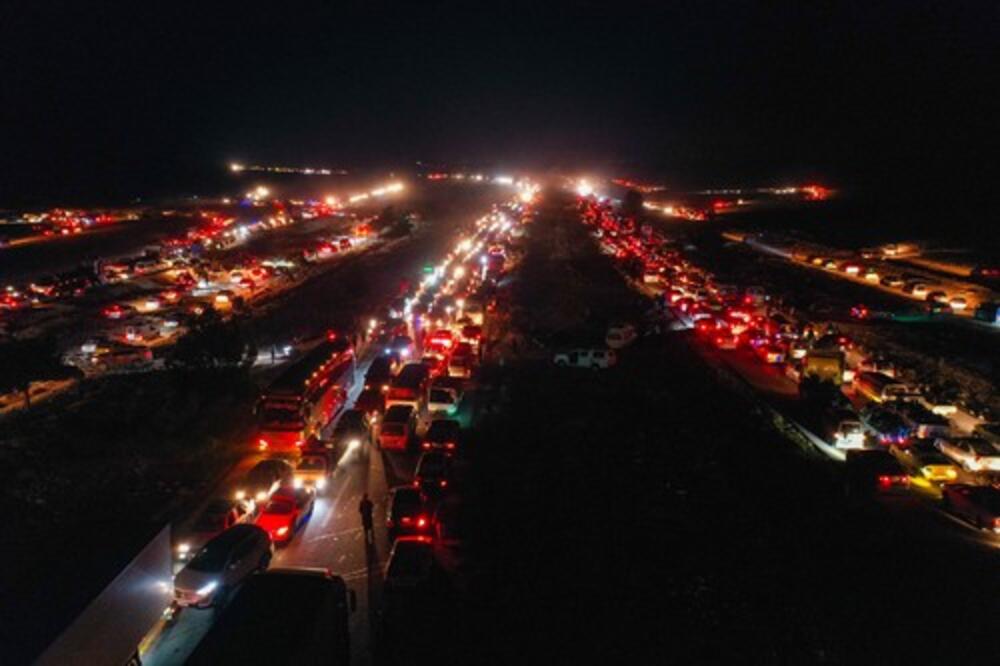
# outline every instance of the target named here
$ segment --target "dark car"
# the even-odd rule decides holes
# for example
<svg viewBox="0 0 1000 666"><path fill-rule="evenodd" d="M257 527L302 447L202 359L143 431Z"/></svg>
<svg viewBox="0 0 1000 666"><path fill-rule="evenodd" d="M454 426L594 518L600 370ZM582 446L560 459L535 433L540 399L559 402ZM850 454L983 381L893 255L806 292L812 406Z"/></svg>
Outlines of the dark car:
<svg viewBox="0 0 1000 666"><path fill-rule="evenodd" d="M942 503L946 510L963 518L979 529L1000 533L1000 490L992 486L976 486L964 484L948 484L942 487Z"/></svg>
<svg viewBox="0 0 1000 666"><path fill-rule="evenodd" d="M911 478L896 457L886 450L849 450L846 455L845 495L858 497L907 493Z"/></svg>
<svg viewBox="0 0 1000 666"><path fill-rule="evenodd" d="M178 559L185 560L212 538L223 531L240 523L251 522L255 508L253 501L224 498L212 499L189 529L184 531L182 537L177 546Z"/></svg>
<svg viewBox="0 0 1000 666"><path fill-rule="evenodd" d="M442 450L448 453L454 453L458 450L461 428L458 421L451 419L434 419L421 441L421 449L425 451L436 450Z"/></svg>
<svg viewBox="0 0 1000 666"><path fill-rule="evenodd" d="M388 391L390 382L394 374L395 363L393 357L386 355L379 355L371 363L365 375L364 386L365 390L374 389L379 390L384 393Z"/></svg>
<svg viewBox="0 0 1000 666"><path fill-rule="evenodd" d="M356 408L344 411L337 423L332 434L333 447L341 447L347 450L372 444L372 434L369 420L365 412Z"/></svg>
<svg viewBox="0 0 1000 666"><path fill-rule="evenodd" d="M391 540L403 534L430 534L432 527L432 522L427 499L420 489L409 486L400 486L390 490L387 502L388 508L386 522L388 533Z"/></svg>
<svg viewBox="0 0 1000 666"><path fill-rule="evenodd" d="M442 451L427 451L422 454L416 466L413 483L414 487L422 489L426 494L439 494L449 486L452 468L452 457Z"/></svg>
<svg viewBox="0 0 1000 666"><path fill-rule="evenodd" d="M385 588L387 595L421 588L431 581L435 566L432 538L424 536L408 536L397 539L391 551L386 571Z"/></svg>
<svg viewBox="0 0 1000 666"><path fill-rule="evenodd" d="M269 459L258 462L248 473L243 483L239 487L237 493L237 499L251 499L259 504L267 500L279 487L292 484L294 477L294 469L291 464L284 460L278 459Z"/></svg>
<svg viewBox="0 0 1000 666"><path fill-rule="evenodd" d="M370 423L377 422L384 413L386 408L385 401L385 393L380 388L375 387L371 388L367 388L361 392L355 402L354 408L362 412L367 416Z"/></svg>

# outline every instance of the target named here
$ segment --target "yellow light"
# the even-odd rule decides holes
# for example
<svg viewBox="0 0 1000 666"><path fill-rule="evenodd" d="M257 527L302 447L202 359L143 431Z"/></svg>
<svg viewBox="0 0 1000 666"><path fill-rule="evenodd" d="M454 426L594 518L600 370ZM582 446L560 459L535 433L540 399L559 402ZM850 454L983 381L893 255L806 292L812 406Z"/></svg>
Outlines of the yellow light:
<svg viewBox="0 0 1000 666"><path fill-rule="evenodd" d="M254 194L259 198L264 198L269 196L270 192L268 188L264 186L259 186L255 188Z"/></svg>
<svg viewBox="0 0 1000 666"><path fill-rule="evenodd" d="M465 274L465 270L463 266L458 266L453 270L453 275L454 279L461 279Z"/></svg>

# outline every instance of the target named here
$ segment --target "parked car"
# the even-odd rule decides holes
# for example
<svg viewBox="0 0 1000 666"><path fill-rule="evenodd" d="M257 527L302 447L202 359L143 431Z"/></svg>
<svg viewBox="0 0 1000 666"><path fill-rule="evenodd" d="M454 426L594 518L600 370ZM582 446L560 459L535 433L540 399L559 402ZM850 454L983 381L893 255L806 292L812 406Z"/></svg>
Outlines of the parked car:
<svg viewBox="0 0 1000 666"><path fill-rule="evenodd" d="M241 524L226 530L212 539L198 551L174 579L174 600L179 606L204 608L216 605L224 605L234 589L253 573L267 569L273 554L271 541L266 531L255 525Z"/></svg>

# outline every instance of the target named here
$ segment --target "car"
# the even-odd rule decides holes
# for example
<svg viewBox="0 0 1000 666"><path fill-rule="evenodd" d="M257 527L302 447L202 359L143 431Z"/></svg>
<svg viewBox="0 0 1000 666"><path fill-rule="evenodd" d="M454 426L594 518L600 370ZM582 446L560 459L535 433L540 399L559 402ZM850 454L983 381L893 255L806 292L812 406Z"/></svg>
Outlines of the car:
<svg viewBox="0 0 1000 666"><path fill-rule="evenodd" d="M355 407L344 411L338 420L331 435L333 448L343 447L344 452L372 444L373 440L370 422L365 412Z"/></svg>
<svg viewBox="0 0 1000 666"><path fill-rule="evenodd" d="M460 343L454 352L449 356L447 364L447 375L450 377L471 378L476 362L476 356L467 343ZM469 352L464 351L463 347L470 348Z"/></svg>
<svg viewBox="0 0 1000 666"><path fill-rule="evenodd" d="M966 471L973 472L987 471L994 472L1000 471L1000 450L988 441L979 437L972 437L952 438L938 438L934 444L942 453L962 466Z"/></svg>
<svg viewBox="0 0 1000 666"><path fill-rule="evenodd" d="M294 477L294 469L290 463L284 460L276 458L271 458L259 462L249 470L244 480L240 485L236 493L236 499L251 499L260 504L266 501L276 490L284 485L292 485Z"/></svg>
<svg viewBox="0 0 1000 666"><path fill-rule="evenodd" d="M437 494L448 487L451 479L452 467L452 457L443 451L431 450L422 453L414 473L413 486L422 490L428 494Z"/></svg>
<svg viewBox="0 0 1000 666"><path fill-rule="evenodd" d="M714 343L717 348L721 350L735 350L741 345L741 336L729 330L725 330L718 332L714 338Z"/></svg>
<svg viewBox="0 0 1000 666"><path fill-rule="evenodd" d="M459 337L461 341L477 347L481 343L483 332L482 326L473 324L467 324L462 327Z"/></svg>
<svg viewBox="0 0 1000 666"><path fill-rule="evenodd" d="M414 430L415 410L411 405L400 404L389 407L385 414L379 429L378 436L379 446L384 449L394 449L405 450L408 446Z"/></svg>
<svg viewBox="0 0 1000 666"><path fill-rule="evenodd" d="M993 486L977 486L965 484L947 484L942 489L942 505L948 511L963 518L980 529L1000 534L1000 489Z"/></svg>
<svg viewBox="0 0 1000 666"><path fill-rule="evenodd" d="M929 302L933 302L943 304L948 304L949 300L948 294L946 292L938 290L930 291L926 294L925 299Z"/></svg>
<svg viewBox="0 0 1000 666"><path fill-rule="evenodd" d="M556 366L595 369L607 369L616 364L617 358L614 350L606 349L593 349L577 349L556 353L553 358L553 362Z"/></svg>
<svg viewBox="0 0 1000 666"><path fill-rule="evenodd" d="M391 594L414 590L428 584L432 579L435 565L433 541L429 536L419 535L415 536L404 536L396 539L389 556L384 583L387 594Z"/></svg>
<svg viewBox="0 0 1000 666"><path fill-rule="evenodd" d="M318 492L324 491L329 483L331 472L329 461L325 455L317 454L303 454L296 466L293 485L297 487L312 487Z"/></svg>
<svg viewBox="0 0 1000 666"><path fill-rule="evenodd" d="M181 607L205 608L224 605L234 590L248 577L256 572L266 570L273 556L272 544L267 532L256 525L240 524L224 531L206 543L178 573L174 580L174 602Z"/></svg>
<svg viewBox="0 0 1000 666"><path fill-rule="evenodd" d="M427 367L427 377L432 378L448 375L449 361L447 355L436 355L430 354L422 357L420 362Z"/></svg>
<svg viewBox="0 0 1000 666"><path fill-rule="evenodd" d="M291 541L297 531L312 514L315 503L315 489L307 487L299 488L282 488L273 494L255 520L256 525L267 531L272 542L276 544L286 544Z"/></svg>
<svg viewBox="0 0 1000 666"><path fill-rule="evenodd" d="M929 440L919 440L909 446L890 445L889 451L908 467L916 473L910 476L915 479L922 479L927 482L936 483L952 483L958 478L958 469L951 459L945 456Z"/></svg>
<svg viewBox="0 0 1000 666"><path fill-rule="evenodd" d="M425 451L436 450L443 450L449 453L453 453L457 451L459 444L461 427L458 421L451 419L434 419L431 423L421 440L421 449Z"/></svg>
<svg viewBox="0 0 1000 666"><path fill-rule="evenodd" d="M401 336L395 336L386 350L386 353L393 354L398 354L400 358L405 359L412 358L415 354L416 349L413 339L408 336L403 335Z"/></svg>
<svg viewBox="0 0 1000 666"><path fill-rule="evenodd" d="M845 494L852 496L892 495L907 492L910 484L910 477L897 459L888 450L848 450L845 459Z"/></svg>
<svg viewBox="0 0 1000 666"><path fill-rule="evenodd" d="M968 302L966 298L961 296L955 296L950 298L948 302L953 311L961 311L965 310L968 306Z"/></svg>
<svg viewBox="0 0 1000 666"><path fill-rule="evenodd" d="M436 414L454 414L457 410L459 402L457 391L449 388L432 386L429 392L427 410L432 416Z"/></svg>
<svg viewBox="0 0 1000 666"><path fill-rule="evenodd" d="M453 332L448 329L440 329L431 333L426 339L424 346L424 350L426 354L448 355L455 344L455 337Z"/></svg>
<svg viewBox="0 0 1000 666"><path fill-rule="evenodd" d="M108 319L117 320L123 319L137 312L136 308L128 304L123 304L115 303L105 307L102 311L103 316Z"/></svg>
<svg viewBox="0 0 1000 666"><path fill-rule="evenodd" d="M194 651L182 661L188 666L214 666L238 664L242 666L284 664L348 664L351 660L349 616L357 607L356 593L348 589L343 579L333 575L326 568L281 568L271 569L247 579L226 607L204 632L198 631L196 637L200 636Z"/></svg>
<svg viewBox="0 0 1000 666"><path fill-rule="evenodd" d="M904 281L899 275L892 274L884 276L879 282L883 286L894 288L898 288L904 286Z"/></svg>
<svg viewBox="0 0 1000 666"><path fill-rule="evenodd" d="M374 424L378 422L386 409L386 399L385 394L380 387L375 387L362 390L355 401L354 408L364 413L367 417L370 424Z"/></svg>
<svg viewBox="0 0 1000 666"><path fill-rule="evenodd" d="M238 524L247 523L252 521L256 508L255 503L251 500L240 500L228 498L215 498L209 502L196 519L189 530L184 531L184 535L176 547L176 553L179 560L186 560L212 538L222 532Z"/></svg>
<svg viewBox="0 0 1000 666"><path fill-rule="evenodd" d="M867 434L878 443L887 447L894 444L898 446L905 446L910 443L912 435L911 430L900 416L894 412L878 405L867 405L859 414L861 422Z"/></svg>
<svg viewBox="0 0 1000 666"><path fill-rule="evenodd" d="M386 525L390 538L393 539L400 535L411 534L429 534L432 530L432 523L428 499L419 489L411 486L397 486L389 491L386 504L388 508L386 518Z"/></svg>
<svg viewBox="0 0 1000 666"><path fill-rule="evenodd" d="M391 356L382 354L373 359L365 375L364 384L364 389L377 389L383 392L388 392L391 380L395 373L397 366L395 359Z"/></svg>
<svg viewBox="0 0 1000 666"><path fill-rule="evenodd" d="M782 364L785 360L785 353L781 346L769 343L755 347L755 352L762 361L767 364Z"/></svg>
<svg viewBox="0 0 1000 666"><path fill-rule="evenodd" d="M605 339L605 344L611 349L621 349L629 345L634 342L638 335L634 325L627 323L610 326L608 330Z"/></svg>

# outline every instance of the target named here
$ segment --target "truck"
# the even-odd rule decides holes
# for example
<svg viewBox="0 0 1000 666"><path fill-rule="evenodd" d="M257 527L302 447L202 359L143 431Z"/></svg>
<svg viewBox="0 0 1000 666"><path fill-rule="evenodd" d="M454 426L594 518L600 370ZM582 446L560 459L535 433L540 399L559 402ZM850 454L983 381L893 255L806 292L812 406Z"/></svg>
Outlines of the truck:
<svg viewBox="0 0 1000 666"><path fill-rule="evenodd" d="M251 665L258 664L347 665L350 660L349 614L356 609L356 597L341 578L324 569L310 568L278 568L250 576L231 600L199 643L186 663L192 666Z"/></svg>

